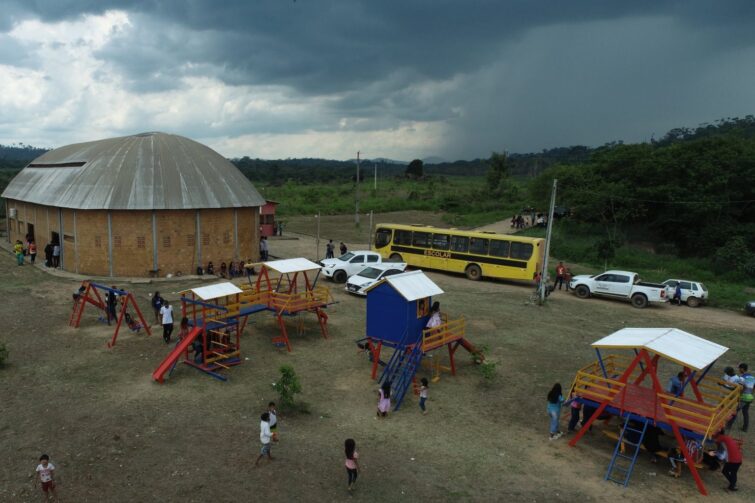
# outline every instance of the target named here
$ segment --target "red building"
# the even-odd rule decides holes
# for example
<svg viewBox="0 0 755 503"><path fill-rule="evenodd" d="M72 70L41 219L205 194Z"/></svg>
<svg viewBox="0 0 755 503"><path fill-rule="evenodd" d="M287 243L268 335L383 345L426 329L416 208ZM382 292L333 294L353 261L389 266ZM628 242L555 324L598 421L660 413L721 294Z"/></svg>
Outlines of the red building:
<svg viewBox="0 0 755 503"><path fill-rule="evenodd" d="M260 209L260 235L268 237L274 235L276 227L275 215L276 207L279 203L275 201L266 200L266 202Z"/></svg>

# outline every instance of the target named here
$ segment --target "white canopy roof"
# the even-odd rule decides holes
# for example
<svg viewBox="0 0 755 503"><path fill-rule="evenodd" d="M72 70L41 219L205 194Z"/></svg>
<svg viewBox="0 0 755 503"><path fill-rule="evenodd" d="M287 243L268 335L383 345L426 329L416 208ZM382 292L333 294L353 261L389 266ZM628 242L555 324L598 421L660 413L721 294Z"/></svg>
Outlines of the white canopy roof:
<svg viewBox="0 0 755 503"><path fill-rule="evenodd" d="M444 293L437 285L420 270L418 270L394 275L384 279L367 289L368 291L386 281L408 301L412 301L423 298Z"/></svg>
<svg viewBox="0 0 755 503"><path fill-rule="evenodd" d="M243 293L243 291L231 282L224 282L211 285L190 289L192 290L189 290L202 300L210 300L225 296Z"/></svg>
<svg viewBox="0 0 755 503"><path fill-rule="evenodd" d="M312 270L317 270L321 269L321 266L304 258L294 258L292 259L288 259L265 262L264 265L269 268L274 270L282 274L307 271Z"/></svg>
<svg viewBox="0 0 755 503"><path fill-rule="evenodd" d="M602 348L646 349L678 363L697 370L703 369L715 361L728 350L728 348L678 329L672 328L624 328L593 343L593 347Z"/></svg>

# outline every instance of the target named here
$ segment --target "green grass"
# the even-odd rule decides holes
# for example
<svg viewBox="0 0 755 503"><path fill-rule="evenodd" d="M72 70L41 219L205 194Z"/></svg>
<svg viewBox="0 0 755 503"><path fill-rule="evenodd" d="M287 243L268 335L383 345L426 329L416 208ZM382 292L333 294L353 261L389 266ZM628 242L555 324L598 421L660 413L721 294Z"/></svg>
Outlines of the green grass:
<svg viewBox="0 0 755 503"><path fill-rule="evenodd" d="M732 275L722 276L713 272L711 261L703 258L680 258L676 256L654 252L646 246L629 242L616 249L614 258L602 262L597 256L595 244L604 237L599 231L568 221L554 223L550 253L551 257L568 262L573 274L596 273L608 269L617 269L635 271L646 281L659 282L672 278L688 279L705 283L709 292L711 306L737 310L741 310L746 302L755 298L755 289ZM519 234L540 237L545 237L546 231L540 228L528 228ZM555 261L551 261L549 269L552 277L555 276Z"/></svg>

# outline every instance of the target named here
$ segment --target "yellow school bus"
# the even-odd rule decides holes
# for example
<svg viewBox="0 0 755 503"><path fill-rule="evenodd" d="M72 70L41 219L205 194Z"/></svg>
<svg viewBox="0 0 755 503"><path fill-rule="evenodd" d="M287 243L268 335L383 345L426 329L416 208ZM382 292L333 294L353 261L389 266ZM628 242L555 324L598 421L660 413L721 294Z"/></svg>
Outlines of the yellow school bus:
<svg viewBox="0 0 755 503"><path fill-rule="evenodd" d="M516 280L532 280L537 271L541 271L545 244L544 239L477 231L465 231L420 225L378 224L376 228L375 241L375 249L385 259L404 262L411 266L426 269L433 269L465 274L468 279L478 280L483 277Z"/></svg>

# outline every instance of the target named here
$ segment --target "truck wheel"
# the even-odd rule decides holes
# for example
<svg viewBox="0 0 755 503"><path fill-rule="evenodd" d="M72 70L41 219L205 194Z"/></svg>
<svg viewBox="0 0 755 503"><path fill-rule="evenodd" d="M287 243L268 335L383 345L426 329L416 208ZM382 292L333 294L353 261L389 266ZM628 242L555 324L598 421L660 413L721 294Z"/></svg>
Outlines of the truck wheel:
<svg viewBox="0 0 755 503"><path fill-rule="evenodd" d="M347 275L345 271L341 270L339 270L335 272L333 276L333 280L337 283L345 283L347 279Z"/></svg>
<svg viewBox="0 0 755 503"><path fill-rule="evenodd" d="M471 264L466 268L465 272L467 279L475 281L480 280L482 276L481 270L479 266L475 264Z"/></svg>
<svg viewBox="0 0 755 503"><path fill-rule="evenodd" d="M575 292L578 297L584 299L589 297L590 296L590 292L589 288L585 285L580 285L576 288Z"/></svg>
<svg viewBox="0 0 755 503"><path fill-rule="evenodd" d="M687 302L686 302L689 307L693 307L694 308L699 306L700 305L700 301L698 298L694 297L688 297Z"/></svg>
<svg viewBox="0 0 755 503"><path fill-rule="evenodd" d="M648 301L646 296L642 294L636 294L631 298L631 302L634 308L643 308L647 307Z"/></svg>
<svg viewBox="0 0 755 503"><path fill-rule="evenodd" d="M392 253L389 258L390 258L391 261L398 262L403 262L403 260L401 255L397 253Z"/></svg>

